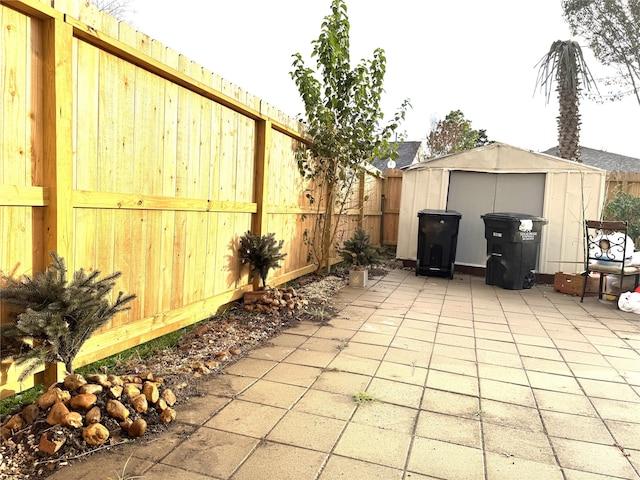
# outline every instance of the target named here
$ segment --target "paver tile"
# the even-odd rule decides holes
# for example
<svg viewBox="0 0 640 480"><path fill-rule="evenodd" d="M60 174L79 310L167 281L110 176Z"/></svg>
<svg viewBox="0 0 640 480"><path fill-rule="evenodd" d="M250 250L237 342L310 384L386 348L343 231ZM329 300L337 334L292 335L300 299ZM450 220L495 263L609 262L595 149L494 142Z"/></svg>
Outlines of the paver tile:
<svg viewBox="0 0 640 480"><path fill-rule="evenodd" d="M445 372L458 374L473 377L477 377L478 368L476 362L437 355L432 355L429 364L429 368L433 370L437 370Z"/></svg>
<svg viewBox="0 0 640 480"><path fill-rule="evenodd" d="M334 452L339 455L365 461L371 462L398 469L404 468L405 461L411 440L411 434L404 433L393 430L386 430L374 426L355 423L349 423L335 448Z"/></svg>
<svg viewBox="0 0 640 480"><path fill-rule="evenodd" d="M580 386L573 376L552 374L533 371L528 371L527 373L531 387L538 389L549 390L563 393L582 394L582 390Z"/></svg>
<svg viewBox="0 0 640 480"><path fill-rule="evenodd" d="M254 480L264 478L283 480L295 480L315 478L328 454L298 447L270 442L262 442L240 468L233 475L233 480Z"/></svg>
<svg viewBox="0 0 640 480"><path fill-rule="evenodd" d="M637 419L637 423L625 422L610 420L606 420L605 423L610 430L617 444L622 446L627 449L640 450L640 419Z"/></svg>
<svg viewBox="0 0 640 480"><path fill-rule="evenodd" d="M232 433L209 428L201 428L186 442L180 445L161 461L164 464L204 475L210 475L220 478L228 478L232 473L254 449L258 443L258 439Z"/></svg>
<svg viewBox="0 0 640 480"><path fill-rule="evenodd" d="M325 368L334 359L338 352L337 348L334 352L321 352L302 349L298 349L285 358L285 363L301 365L321 368Z"/></svg>
<svg viewBox="0 0 640 480"><path fill-rule="evenodd" d="M237 396L240 400L288 409L305 393L306 389L302 387L293 385L265 380L259 380Z"/></svg>
<svg viewBox="0 0 640 480"><path fill-rule="evenodd" d="M561 412L585 416L596 416L597 414L588 397L581 393L577 394L573 394L539 389L533 389L538 406L541 410L545 410Z"/></svg>
<svg viewBox="0 0 640 480"><path fill-rule="evenodd" d="M559 375L571 376L573 375L572 371L567 364L563 361L551 360L542 358L526 357L522 357L522 361L525 369L528 371L534 371Z"/></svg>
<svg viewBox="0 0 640 480"><path fill-rule="evenodd" d="M555 465L555 459L554 454L547 436L544 432L533 432L517 428L508 427L496 424L485 422L483 426L483 434L485 449L488 451L503 455L509 458L514 457L531 460L536 462Z"/></svg>
<svg viewBox="0 0 640 480"><path fill-rule="evenodd" d="M302 397L295 405L292 410L339 419L346 420L351 417L357 405L353 402L353 393L349 394L342 394L310 389Z"/></svg>
<svg viewBox="0 0 640 480"><path fill-rule="evenodd" d="M592 398L591 400L596 410L603 419L611 420L626 421L634 423L637 422L640 417L640 404L622 401L608 399Z"/></svg>
<svg viewBox="0 0 640 480"><path fill-rule="evenodd" d="M484 363L477 364L479 378L489 379L502 381L520 385L529 386L529 381L524 368L519 368L497 366Z"/></svg>
<svg viewBox="0 0 640 480"><path fill-rule="evenodd" d="M351 420L352 422L371 426L386 430L391 430L408 434L412 434L418 413L418 410L378 401L375 401L370 403L359 405Z"/></svg>
<svg viewBox="0 0 640 480"><path fill-rule="evenodd" d="M554 437L550 437L552 443L556 451L561 466L577 470L611 476L626 479L637 479L638 475L634 470L629 461L622 453L619 448L613 445L604 445Z"/></svg>
<svg viewBox="0 0 640 480"><path fill-rule="evenodd" d="M434 343L432 351L434 355L444 356L453 358L457 358L465 360L476 361L476 352L475 348L470 348L458 347L450 345L446 345L438 343Z"/></svg>
<svg viewBox="0 0 640 480"><path fill-rule="evenodd" d="M261 438L268 433L286 412L285 409L238 400L235 400L222 410L205 425L208 427L257 438Z"/></svg>
<svg viewBox="0 0 640 480"><path fill-rule="evenodd" d="M490 379L480 378L479 381L481 395L483 399L488 399L535 408L536 406L533 393L530 387L521 385L498 381Z"/></svg>
<svg viewBox="0 0 640 480"><path fill-rule="evenodd" d="M640 403L640 397L636 391L627 384L614 382L589 379L580 379L579 382L585 392L589 397L600 398L605 398L622 401Z"/></svg>
<svg viewBox="0 0 640 480"><path fill-rule="evenodd" d="M426 368L429 367L430 361L430 352L420 352L398 348L388 348L383 358L383 361L397 364L412 365L418 367Z"/></svg>
<svg viewBox="0 0 640 480"><path fill-rule="evenodd" d="M375 360L351 355L345 350L340 352L328 366L331 369L337 369L341 371L373 376L381 363L379 360Z"/></svg>
<svg viewBox="0 0 640 480"><path fill-rule="evenodd" d="M559 467L553 464L546 463L542 463L519 457L511 457L499 453L487 452L486 456L487 472L487 477L493 480L512 480L516 479L521 480L564 480L562 472Z"/></svg>
<svg viewBox="0 0 640 480"><path fill-rule="evenodd" d="M412 408L419 408L423 391L423 387L380 378L373 378L367 390L370 393L379 401Z"/></svg>
<svg viewBox="0 0 640 480"><path fill-rule="evenodd" d="M433 370L430 370L427 379L426 386L430 388L436 389L473 396L478 396L478 379L474 377Z"/></svg>
<svg viewBox="0 0 640 480"><path fill-rule="evenodd" d="M350 341L375 345L380 345L387 346L393 341L393 336L377 333L359 331L354 334Z"/></svg>
<svg viewBox="0 0 640 480"><path fill-rule="evenodd" d="M441 413L453 415L462 416L469 418L475 418L479 415L480 409L478 397L471 396L450 392L426 388L422 400L421 409Z"/></svg>
<svg viewBox="0 0 640 480"><path fill-rule="evenodd" d="M294 351L296 349L293 347L289 347L274 345L270 346L265 346L257 348L248 352L247 356L252 358L256 358L265 360L276 361L281 361Z"/></svg>
<svg viewBox="0 0 640 480"><path fill-rule="evenodd" d="M365 391L371 380L371 377L353 373L334 371L326 371L321 374L312 386L313 389L349 395L359 392Z"/></svg>
<svg viewBox="0 0 640 480"><path fill-rule="evenodd" d="M262 379L276 382L285 383L302 387L307 387L311 385L322 371L320 368L303 365L298 365L287 363L280 363L268 372Z"/></svg>
<svg viewBox="0 0 640 480"><path fill-rule="evenodd" d="M484 480L484 466L482 450L426 438L420 437L415 437L410 454L407 469L411 472L415 472L439 478L475 480Z"/></svg>
<svg viewBox="0 0 640 480"><path fill-rule="evenodd" d="M427 369L413 365L400 364L384 361L380 365L376 373L377 377L421 386L424 385L427 374Z"/></svg>
<svg viewBox="0 0 640 480"><path fill-rule="evenodd" d="M479 363L487 363L493 365L497 365L515 368L522 368L522 362L520 356L516 354L483 350L477 350L477 359Z"/></svg>
<svg viewBox="0 0 640 480"><path fill-rule="evenodd" d="M516 344L510 341L503 341L490 339L480 338L476 338L476 349L496 351L506 353L514 354L518 354L518 350Z"/></svg>
<svg viewBox="0 0 640 480"><path fill-rule="evenodd" d="M274 428L266 437L269 440L324 452L329 452L338 439L346 424L345 420L340 420L293 410L286 413Z"/></svg>
<svg viewBox="0 0 640 480"><path fill-rule="evenodd" d="M605 444L612 445L614 441L605 424L602 420L596 417L584 416L543 410L541 413L546 429L549 435L561 438L580 440L586 442Z"/></svg>
<svg viewBox="0 0 640 480"><path fill-rule="evenodd" d="M416 427L415 435L422 437L448 442L475 448L482 448L479 416L474 419L421 410Z"/></svg>
<svg viewBox="0 0 640 480"><path fill-rule="evenodd" d="M360 478L370 480L401 480L403 477L403 469L395 469L372 463L365 462L336 455L332 455L329 459L318 480L334 480L355 479Z"/></svg>
<svg viewBox="0 0 640 480"><path fill-rule="evenodd" d="M533 408L485 399L481 399L481 408L480 413L484 422L494 423L500 425L532 432L543 432L544 430L540 418L538 410Z"/></svg>
<svg viewBox="0 0 640 480"><path fill-rule="evenodd" d="M461 348L474 349L475 347L475 341L474 337L465 336L461 335L446 333L438 331L433 341L439 345L448 345L456 348L463 347Z"/></svg>
<svg viewBox="0 0 640 480"><path fill-rule="evenodd" d="M361 343L353 342L348 342L346 346L343 351L347 352L351 355L358 357L368 358L376 360L382 360L387 352L387 347L385 346L373 345Z"/></svg>

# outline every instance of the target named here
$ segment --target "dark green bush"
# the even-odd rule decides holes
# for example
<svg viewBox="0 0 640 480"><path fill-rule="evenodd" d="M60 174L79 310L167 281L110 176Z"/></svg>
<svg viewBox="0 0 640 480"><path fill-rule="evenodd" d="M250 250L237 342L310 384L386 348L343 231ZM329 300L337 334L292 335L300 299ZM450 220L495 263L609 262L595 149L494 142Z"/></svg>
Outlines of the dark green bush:
<svg viewBox="0 0 640 480"><path fill-rule="evenodd" d="M338 248L338 253L346 264L350 266L365 267L376 264L380 262L380 256L377 250L370 242L369 237L363 229L359 227L351 238L345 241L342 248Z"/></svg>
<svg viewBox="0 0 640 480"><path fill-rule="evenodd" d="M623 191L618 187L614 192L614 197L605 205L604 212L604 220L628 221L628 235L633 239L636 249L640 248L640 198Z"/></svg>
<svg viewBox="0 0 640 480"><path fill-rule="evenodd" d="M240 239L239 255L240 255L242 264L248 264L251 268L251 277L257 274L262 280L263 284L263 288L266 287L266 280L270 269L280 268L280 261L286 257L287 253L280 253L284 240L276 241L274 232L263 236L247 231Z"/></svg>

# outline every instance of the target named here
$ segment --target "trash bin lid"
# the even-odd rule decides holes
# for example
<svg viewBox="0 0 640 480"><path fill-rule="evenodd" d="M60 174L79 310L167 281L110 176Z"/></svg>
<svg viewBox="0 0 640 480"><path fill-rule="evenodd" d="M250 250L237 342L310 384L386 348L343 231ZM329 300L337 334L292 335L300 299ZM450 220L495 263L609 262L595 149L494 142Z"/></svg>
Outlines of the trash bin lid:
<svg viewBox="0 0 640 480"><path fill-rule="evenodd" d="M418 216L428 215L441 216L453 216L462 217L461 213L454 210L444 210L428 209L424 209L419 211L418 212Z"/></svg>
<svg viewBox="0 0 640 480"><path fill-rule="evenodd" d="M520 220L529 220L537 222L541 222L544 224L549 223L545 218L529 214L522 213L506 212L493 212L491 213L487 213L481 216L482 219L496 220L501 221L507 221L520 222Z"/></svg>

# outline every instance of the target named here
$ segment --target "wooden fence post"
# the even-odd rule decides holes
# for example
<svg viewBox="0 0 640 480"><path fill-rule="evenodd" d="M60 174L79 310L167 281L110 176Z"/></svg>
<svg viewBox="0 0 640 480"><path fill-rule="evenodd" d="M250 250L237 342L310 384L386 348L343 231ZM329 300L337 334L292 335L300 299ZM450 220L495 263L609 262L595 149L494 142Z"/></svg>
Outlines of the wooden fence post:
<svg viewBox="0 0 640 480"><path fill-rule="evenodd" d="M44 265L49 265L50 261L49 252L55 251L65 259L68 270L73 273L74 269L72 242L73 216L72 194L73 184L73 168L72 164L73 148L72 126L73 108L72 48L73 28L61 20L52 18L43 22L43 96L44 100L43 111L44 120L43 131L44 158L43 163L43 183L49 194L49 202L44 211ZM62 370L59 364L45 364L44 383L45 388L58 381Z"/></svg>
<svg viewBox="0 0 640 480"><path fill-rule="evenodd" d="M255 235L265 235L267 230L268 200L268 191L269 167L271 143L272 123L269 119L258 119L256 122L256 148L254 162L254 200L257 206L256 212L252 219L252 230ZM253 286L254 290L260 289L260 279L256 276L253 280Z"/></svg>
<svg viewBox="0 0 640 480"><path fill-rule="evenodd" d="M257 205L257 211L253 218L252 223L253 234L265 235L267 227L268 201L268 190L269 168L272 127L272 121L261 119L256 121L257 125L256 138L256 150L254 164L254 200Z"/></svg>
<svg viewBox="0 0 640 480"><path fill-rule="evenodd" d="M358 227L363 228L364 226L364 216L365 189L366 175L364 171L359 174L358 197L358 206L357 204L358 212Z"/></svg>

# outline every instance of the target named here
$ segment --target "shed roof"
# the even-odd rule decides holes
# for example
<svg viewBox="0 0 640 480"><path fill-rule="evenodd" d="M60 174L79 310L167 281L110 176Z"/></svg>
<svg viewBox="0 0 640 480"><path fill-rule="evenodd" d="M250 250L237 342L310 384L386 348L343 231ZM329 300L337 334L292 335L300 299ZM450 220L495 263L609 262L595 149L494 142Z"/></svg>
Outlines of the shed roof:
<svg viewBox="0 0 640 480"><path fill-rule="evenodd" d="M486 172L517 172L521 173L532 172L543 172L556 170L563 171L585 171L600 172L602 169L584 164L563 159L547 154L519 148L503 143L496 142L491 144L457 153L431 159L408 167L405 171L436 168Z"/></svg>
<svg viewBox="0 0 640 480"><path fill-rule="evenodd" d="M626 156L605 151L593 149L581 146L580 149L582 162L587 165L593 166L599 168L612 172L640 172L640 159ZM558 147L554 147L542 152L551 155L557 155Z"/></svg>
<svg viewBox="0 0 640 480"><path fill-rule="evenodd" d="M404 142L397 142L398 148L397 152L399 157L396 160L396 169L400 169L411 165L414 161L420 161L415 159L421 147L422 143L421 141L406 141ZM379 169L384 174L388 170L387 163L388 160L383 160L376 158L372 163L372 165Z"/></svg>

